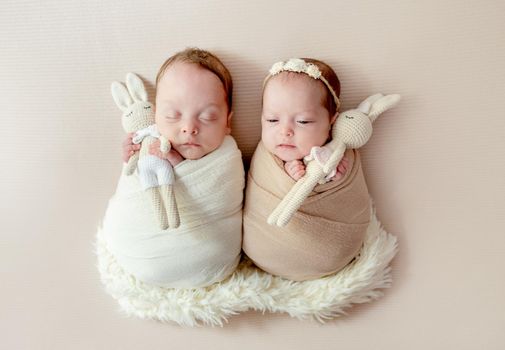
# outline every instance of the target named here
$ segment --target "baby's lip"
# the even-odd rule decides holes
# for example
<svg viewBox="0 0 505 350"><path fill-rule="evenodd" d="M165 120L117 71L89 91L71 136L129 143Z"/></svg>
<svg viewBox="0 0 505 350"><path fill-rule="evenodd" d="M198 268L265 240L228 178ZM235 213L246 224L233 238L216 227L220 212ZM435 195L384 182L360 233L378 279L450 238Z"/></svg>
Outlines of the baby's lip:
<svg viewBox="0 0 505 350"><path fill-rule="evenodd" d="M182 144L184 146L189 146L197 147L201 146L197 143L193 141L189 141Z"/></svg>
<svg viewBox="0 0 505 350"><path fill-rule="evenodd" d="M293 148L295 147L294 145L286 143L281 144L277 145L277 147Z"/></svg>

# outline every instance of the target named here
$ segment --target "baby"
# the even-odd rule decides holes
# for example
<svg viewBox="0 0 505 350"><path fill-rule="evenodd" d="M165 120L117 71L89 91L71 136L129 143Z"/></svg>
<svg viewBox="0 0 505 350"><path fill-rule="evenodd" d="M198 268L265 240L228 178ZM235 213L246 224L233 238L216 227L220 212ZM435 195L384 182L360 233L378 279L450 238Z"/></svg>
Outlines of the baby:
<svg viewBox="0 0 505 350"><path fill-rule="evenodd" d="M222 144L225 136L230 134L232 91L233 87L230 73L217 57L206 51L195 49L188 49L172 56L161 66L156 79L156 104L155 115L157 128L161 135L166 137L171 142L172 148L166 155L161 152L159 141L151 146L151 154L167 159L174 167L185 159L198 159L215 150ZM140 149L140 145L132 144L133 133L130 133L123 144L123 159L126 163L131 155Z"/></svg>
<svg viewBox="0 0 505 350"><path fill-rule="evenodd" d="M295 180L300 179L305 173L304 157L308 157L313 147L323 146L329 140L331 128L338 115L336 102L326 87L319 81L302 74L285 71L273 77L267 77L268 85L265 81L263 97L262 128L262 141L267 150L283 161L285 171ZM339 95L340 89L339 80L331 68L322 62L311 59L304 59L307 62L319 65L326 73L335 86L335 93ZM334 181L339 180L344 174L349 161L345 156L330 179Z"/></svg>
<svg viewBox="0 0 505 350"><path fill-rule="evenodd" d="M274 64L264 83L262 121L262 137L253 157L248 179L244 212L244 227L243 250L259 267L273 274L295 280L303 280L317 278L336 272L352 260L359 250L369 221L368 191L363 177L358 151L348 150L336 169L326 177L326 183L316 187L287 226L281 228L267 225L267 218L294 184L305 174L305 162L315 158L323 163L330 155L317 153L318 149L329 141L331 128L338 116L340 87L339 79L333 70L326 63L313 59L293 59Z"/></svg>
<svg viewBox="0 0 505 350"><path fill-rule="evenodd" d="M164 155L160 150L160 142L152 143L149 153L168 160L174 168L175 180L174 187L180 218L180 226L175 229L162 230L157 227L155 219L138 188L138 181L123 176L113 199L123 204L115 206L112 199L104 223L108 246L122 267L141 281L165 287L184 288L203 287L222 280L234 271L240 258L241 247L242 205L244 182L244 172L240 152L230 132L233 83L229 71L216 56L207 51L191 48L177 53L168 59L159 70L156 80L155 124L159 133L171 143L171 150ZM123 145L123 158L125 162L141 147L132 143L133 134L129 134Z"/></svg>

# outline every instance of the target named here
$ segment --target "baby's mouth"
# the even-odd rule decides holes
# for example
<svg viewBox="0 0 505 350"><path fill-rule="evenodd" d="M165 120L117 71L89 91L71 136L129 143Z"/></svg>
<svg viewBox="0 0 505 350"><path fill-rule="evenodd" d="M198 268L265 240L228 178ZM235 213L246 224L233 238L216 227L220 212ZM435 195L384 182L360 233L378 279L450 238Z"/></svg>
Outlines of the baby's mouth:
<svg viewBox="0 0 505 350"><path fill-rule="evenodd" d="M185 142L187 143L183 143L182 146L191 147L200 147L200 145L194 142Z"/></svg>
<svg viewBox="0 0 505 350"><path fill-rule="evenodd" d="M292 149L296 147L297 146L295 146L291 144L280 144L276 146L278 147L276 148L288 149Z"/></svg>

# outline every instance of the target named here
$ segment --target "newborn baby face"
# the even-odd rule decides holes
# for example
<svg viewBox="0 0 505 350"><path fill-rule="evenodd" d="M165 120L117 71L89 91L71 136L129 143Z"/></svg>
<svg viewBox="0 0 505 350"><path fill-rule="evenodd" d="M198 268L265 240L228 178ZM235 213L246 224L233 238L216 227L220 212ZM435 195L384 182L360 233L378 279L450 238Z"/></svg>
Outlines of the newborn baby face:
<svg viewBox="0 0 505 350"><path fill-rule="evenodd" d="M221 81L214 73L193 63L176 62L169 66L159 81L157 85L155 119L159 132L171 142L173 148L186 159L198 159L215 150L221 145L225 136L230 133L230 120L231 114L228 110L225 90Z"/></svg>
<svg viewBox="0 0 505 350"><path fill-rule="evenodd" d="M300 159L309 154L312 147L324 145L328 139L331 126L337 116L330 117L328 110L323 105L326 98L326 92L324 84L304 74L283 72L273 77L268 81L264 90L263 99L262 124L262 140L267 149L285 162Z"/></svg>

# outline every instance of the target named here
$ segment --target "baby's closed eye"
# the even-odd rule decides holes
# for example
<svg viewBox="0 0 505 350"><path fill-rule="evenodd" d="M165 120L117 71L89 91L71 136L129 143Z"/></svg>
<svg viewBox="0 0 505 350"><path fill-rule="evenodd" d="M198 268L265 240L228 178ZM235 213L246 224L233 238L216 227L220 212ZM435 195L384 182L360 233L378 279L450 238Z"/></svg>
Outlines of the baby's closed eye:
<svg viewBox="0 0 505 350"><path fill-rule="evenodd" d="M165 119L168 121L176 121L180 119L180 117L176 115L165 115Z"/></svg>
<svg viewBox="0 0 505 350"><path fill-rule="evenodd" d="M203 121L208 121L208 122L217 120L217 116L214 114L202 114L204 115L200 115L199 119Z"/></svg>
<svg viewBox="0 0 505 350"><path fill-rule="evenodd" d="M309 124L314 122L310 120L297 120L297 123L300 124L304 125L305 124Z"/></svg>

